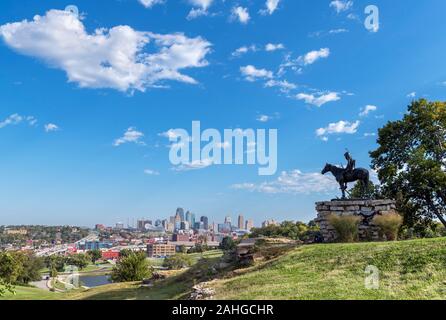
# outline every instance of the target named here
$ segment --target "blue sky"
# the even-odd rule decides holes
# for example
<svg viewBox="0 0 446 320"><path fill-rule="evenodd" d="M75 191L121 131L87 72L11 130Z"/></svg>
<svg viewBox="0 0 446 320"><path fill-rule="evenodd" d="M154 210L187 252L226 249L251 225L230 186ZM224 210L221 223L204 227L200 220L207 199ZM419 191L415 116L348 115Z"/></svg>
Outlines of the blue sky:
<svg viewBox="0 0 446 320"><path fill-rule="evenodd" d="M164 1L144 6L139 0L93 1L13 1L5 0L0 2L0 151L0 224L63 224L92 225L96 223L112 224L132 218L167 218L180 206L216 221L241 213L259 223L269 218L307 221L315 217L314 202L334 198L338 193L332 181L318 175L326 162L339 164L347 147L362 167L370 167L368 152L376 147L376 131L388 121L400 118L410 100L420 97L444 101L446 91L444 22L445 2L441 0L421 1L372 1L379 8L380 24L378 30L370 31L364 27L366 1L271 1L268 9L266 0L200 0ZM193 120L200 120L203 128L278 129L278 173L274 176L260 176L254 166L211 166L198 170L178 171L169 162L169 142L162 134L173 128L190 129ZM69 5L77 6L81 16L67 15L62 11Z"/></svg>

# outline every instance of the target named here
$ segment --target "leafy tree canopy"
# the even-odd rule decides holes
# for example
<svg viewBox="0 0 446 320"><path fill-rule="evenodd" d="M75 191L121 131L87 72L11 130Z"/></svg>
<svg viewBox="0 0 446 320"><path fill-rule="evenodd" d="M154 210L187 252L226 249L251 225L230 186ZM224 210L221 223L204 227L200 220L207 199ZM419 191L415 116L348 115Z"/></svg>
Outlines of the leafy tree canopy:
<svg viewBox="0 0 446 320"><path fill-rule="evenodd" d="M371 152L372 166L378 173L382 186L382 191L385 196L397 199L399 210L404 214L405 222L409 226L415 224L420 220L426 219L430 221L436 218L445 226L446 198L446 102L430 102L424 99L420 99L409 106L408 111L402 120L390 122L380 130L378 140L379 148Z"/></svg>

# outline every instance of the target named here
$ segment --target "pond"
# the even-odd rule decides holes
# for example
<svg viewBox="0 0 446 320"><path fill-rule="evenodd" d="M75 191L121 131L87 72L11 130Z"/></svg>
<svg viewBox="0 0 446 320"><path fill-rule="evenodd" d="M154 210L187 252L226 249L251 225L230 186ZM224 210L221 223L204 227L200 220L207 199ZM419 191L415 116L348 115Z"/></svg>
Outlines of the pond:
<svg viewBox="0 0 446 320"><path fill-rule="evenodd" d="M94 276L80 276L79 279L80 283L84 286L91 288L97 287L109 284L111 283L110 276L108 275L96 275Z"/></svg>

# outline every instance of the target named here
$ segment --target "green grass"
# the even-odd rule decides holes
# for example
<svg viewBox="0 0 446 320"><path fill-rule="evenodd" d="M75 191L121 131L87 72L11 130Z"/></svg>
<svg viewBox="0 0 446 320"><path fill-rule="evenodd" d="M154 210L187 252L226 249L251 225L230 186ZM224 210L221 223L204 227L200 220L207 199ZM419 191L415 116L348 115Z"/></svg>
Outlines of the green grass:
<svg viewBox="0 0 446 320"><path fill-rule="evenodd" d="M215 281L211 285L217 292L216 299L233 299L240 300L263 299L295 299L299 300L314 299L332 300L343 299L446 299L446 238L398 242L343 244L329 244L306 246L301 247L275 260L244 270L241 275L230 279ZM365 268L370 265L376 266L380 272L379 289L367 289L365 285Z"/></svg>
<svg viewBox="0 0 446 320"><path fill-rule="evenodd" d="M109 285L87 290L78 290L63 294L57 294L30 288L18 288L18 293L16 297L8 295L6 299L63 299L96 300L164 300L187 299L194 285L204 282L216 291L215 299L255 300L272 299L298 300L377 299L405 300L426 299L446 299L446 238L396 242L343 244L327 244L303 246L287 251L277 258L265 262L261 262L250 268L221 272L217 276L211 273L211 269L219 260L221 252L209 252L204 254L205 259L201 259L201 254L191 255L197 262L190 269L175 273L167 279L156 282L152 288L141 288L140 283L122 283ZM380 272L379 289L367 289L365 285L366 266L376 266Z"/></svg>
<svg viewBox="0 0 446 320"><path fill-rule="evenodd" d="M65 295L63 299L82 300L170 300L187 299L190 295L193 286L203 281L212 280L212 275L208 272L212 266L217 263L222 255L222 251L214 251L203 254L203 259L201 259L201 254L195 254L191 257L197 262L191 268L178 272L166 279L155 283L152 288L141 287L141 283L120 283L103 286L86 290L79 290L70 292Z"/></svg>
<svg viewBox="0 0 446 320"><path fill-rule="evenodd" d="M63 296L62 294L54 293L55 292L45 291L37 288L31 287L15 287L16 294L15 295L8 293L4 297L0 297L0 300L60 300Z"/></svg>

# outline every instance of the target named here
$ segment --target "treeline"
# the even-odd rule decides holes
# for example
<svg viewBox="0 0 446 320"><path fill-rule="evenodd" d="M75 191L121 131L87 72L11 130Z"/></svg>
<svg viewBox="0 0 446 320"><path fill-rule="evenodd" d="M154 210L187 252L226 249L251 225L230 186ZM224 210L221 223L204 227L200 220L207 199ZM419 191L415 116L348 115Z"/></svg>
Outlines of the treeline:
<svg viewBox="0 0 446 320"><path fill-rule="evenodd" d="M250 236L251 238L264 237L282 237L294 240L299 240L305 242L312 242L320 240L320 230L316 223L312 222L306 224L302 222L285 221L278 225L270 225L265 227L252 229Z"/></svg>

